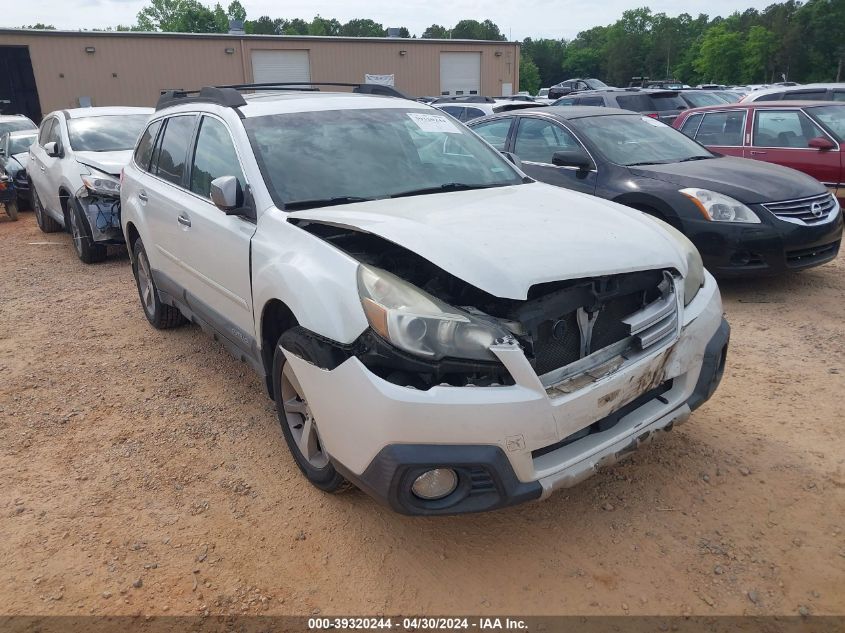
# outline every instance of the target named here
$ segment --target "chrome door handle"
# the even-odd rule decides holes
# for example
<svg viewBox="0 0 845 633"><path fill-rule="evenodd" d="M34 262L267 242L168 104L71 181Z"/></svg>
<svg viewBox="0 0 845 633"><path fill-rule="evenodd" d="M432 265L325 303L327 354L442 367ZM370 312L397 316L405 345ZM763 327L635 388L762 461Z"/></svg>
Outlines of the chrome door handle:
<svg viewBox="0 0 845 633"><path fill-rule="evenodd" d="M182 214L177 217L177 219L178 223L186 227L190 227L191 223L190 218L186 215Z"/></svg>
<svg viewBox="0 0 845 633"><path fill-rule="evenodd" d="M45 166L41 165L40 164L40 169L43 173L46 169Z"/></svg>
<svg viewBox="0 0 845 633"><path fill-rule="evenodd" d="M146 192L142 191L138 194L138 198L143 202L147 202L148 198Z"/></svg>
<svg viewBox="0 0 845 633"><path fill-rule="evenodd" d="M765 155L768 153L764 151L750 151L750 154L753 155Z"/></svg>

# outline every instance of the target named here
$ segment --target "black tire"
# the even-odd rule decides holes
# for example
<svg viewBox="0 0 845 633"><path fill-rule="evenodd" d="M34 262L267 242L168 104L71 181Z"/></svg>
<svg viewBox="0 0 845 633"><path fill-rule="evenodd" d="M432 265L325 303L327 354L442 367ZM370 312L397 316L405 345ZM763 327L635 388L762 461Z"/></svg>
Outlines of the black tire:
<svg viewBox="0 0 845 633"><path fill-rule="evenodd" d="M69 208L67 213L70 234L72 238L75 251L82 262L88 264L103 262L107 256L107 247L103 244L98 243L93 240L91 227L76 198L71 198L68 202Z"/></svg>
<svg viewBox="0 0 845 633"><path fill-rule="evenodd" d="M22 195L17 195L17 201L18 207L20 211L24 211L31 210L32 206L29 198Z"/></svg>
<svg viewBox="0 0 845 633"><path fill-rule="evenodd" d="M164 304L160 300L157 287L153 278L145 249L140 238L135 241L133 248L133 270L143 311L150 324L157 329L171 329L185 324L187 321L178 308Z"/></svg>
<svg viewBox="0 0 845 633"><path fill-rule="evenodd" d="M282 350L282 345L291 352L309 361L316 361L319 353L302 334L305 329L297 326L283 334L274 352L273 373L274 396L279 422L290 451L298 467L311 484L323 491L333 493L343 492L351 488L351 484L338 472L326 454L326 464L320 467L315 466L303 452L294 436L283 395L283 374L285 370L286 358ZM311 415L306 402L300 398L299 402L306 408L306 413L293 414L301 416L304 424L307 416Z"/></svg>
<svg viewBox="0 0 845 633"><path fill-rule="evenodd" d="M5 211L9 218L13 221L18 221L18 208L16 200L11 200L5 203Z"/></svg>
<svg viewBox="0 0 845 633"><path fill-rule="evenodd" d="M53 233L63 231L62 225L47 214L42 205L39 197L31 182L30 183L33 206L37 223L41 231L45 233Z"/></svg>

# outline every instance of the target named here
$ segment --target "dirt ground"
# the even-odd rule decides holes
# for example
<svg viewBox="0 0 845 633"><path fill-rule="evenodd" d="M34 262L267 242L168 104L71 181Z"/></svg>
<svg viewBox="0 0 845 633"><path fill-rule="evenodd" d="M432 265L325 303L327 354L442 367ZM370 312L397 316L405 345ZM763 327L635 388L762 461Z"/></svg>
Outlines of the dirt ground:
<svg viewBox="0 0 845 633"><path fill-rule="evenodd" d="M845 260L788 277L721 284L733 332L726 376L714 399L694 413L690 421L616 467L548 500L488 514L445 518L414 518L397 515L358 492L328 497L304 482L287 450L272 406L255 375L194 326L160 333L145 322L126 255L117 250L103 265L87 266L78 261L66 234L41 234L30 212L15 223L0 218L0 612L7 614L411 614L754 614L845 614L845 430L841 408L845 374Z"/></svg>

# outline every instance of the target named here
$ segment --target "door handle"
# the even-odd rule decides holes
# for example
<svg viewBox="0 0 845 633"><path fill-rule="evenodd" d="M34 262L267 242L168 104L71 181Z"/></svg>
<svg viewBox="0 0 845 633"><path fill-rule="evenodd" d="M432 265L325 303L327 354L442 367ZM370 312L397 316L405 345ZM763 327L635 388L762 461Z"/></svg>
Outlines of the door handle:
<svg viewBox="0 0 845 633"><path fill-rule="evenodd" d="M188 216L184 214L180 214L177 218L178 223L187 228L191 226L191 222L189 217Z"/></svg>
<svg viewBox="0 0 845 633"><path fill-rule="evenodd" d="M765 155L768 153L764 151L752 151L754 150L750 151L750 155Z"/></svg>
<svg viewBox="0 0 845 633"><path fill-rule="evenodd" d="M141 191L140 193L139 191L138 198L143 202L147 202L148 198L148 197L145 191Z"/></svg>
<svg viewBox="0 0 845 633"><path fill-rule="evenodd" d="M40 169L43 173L46 169L44 165L40 165Z"/></svg>

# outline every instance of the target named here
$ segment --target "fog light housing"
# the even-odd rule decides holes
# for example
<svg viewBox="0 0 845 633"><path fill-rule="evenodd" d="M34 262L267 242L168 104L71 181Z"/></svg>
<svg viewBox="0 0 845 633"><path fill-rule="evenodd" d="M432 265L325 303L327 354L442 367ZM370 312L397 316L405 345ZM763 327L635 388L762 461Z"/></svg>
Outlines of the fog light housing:
<svg viewBox="0 0 845 633"><path fill-rule="evenodd" d="M416 478L411 488L414 495L423 500L429 501L441 499L454 492L458 484L458 478L457 474L453 469L447 468L437 468L425 472Z"/></svg>

